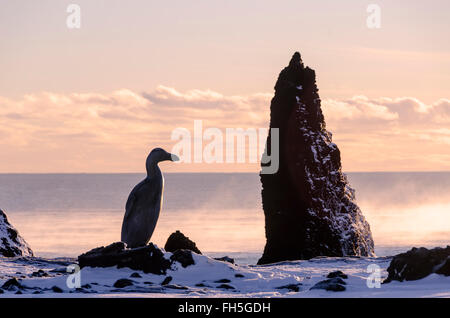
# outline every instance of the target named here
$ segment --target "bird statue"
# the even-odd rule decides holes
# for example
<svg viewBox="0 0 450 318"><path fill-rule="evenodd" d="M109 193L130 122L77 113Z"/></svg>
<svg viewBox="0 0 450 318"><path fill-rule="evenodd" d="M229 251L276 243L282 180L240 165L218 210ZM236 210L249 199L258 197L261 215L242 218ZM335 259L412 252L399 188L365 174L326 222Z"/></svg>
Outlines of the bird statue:
<svg viewBox="0 0 450 318"><path fill-rule="evenodd" d="M162 207L164 186L164 179L158 163L162 161L179 161L178 156L170 153L161 148L154 148L147 157L146 162L147 177L134 187L130 194L126 203L125 213L122 225L121 237L121 241L127 244L127 247L131 248L145 246L150 240L154 231Z"/></svg>

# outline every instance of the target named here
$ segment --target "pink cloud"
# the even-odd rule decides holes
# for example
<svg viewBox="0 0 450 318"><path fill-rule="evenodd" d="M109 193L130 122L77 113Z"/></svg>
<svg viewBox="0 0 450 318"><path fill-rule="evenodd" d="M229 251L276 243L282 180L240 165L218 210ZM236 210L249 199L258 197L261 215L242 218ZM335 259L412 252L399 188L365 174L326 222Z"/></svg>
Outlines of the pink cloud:
<svg viewBox="0 0 450 318"><path fill-rule="evenodd" d="M170 148L173 143L170 139L172 130L178 127L192 128L194 119L202 119L205 127L216 127L220 129L231 127L253 128L268 127L270 102L273 93L260 93L245 95L226 95L206 89L196 89L183 92L167 86L158 86L152 91L140 93L125 89L114 91L108 94L90 93L59 94L48 92L26 95L19 99L0 98L0 148L6 149L0 157L0 172L23 171L32 172L61 171L142 171L142 159L151 147L160 146ZM322 105L327 125L341 149L345 170L429 170L450 169L450 164L441 159L450 157L450 100L443 98L431 104L424 103L413 97L381 98L369 98L365 96L355 96L348 99L324 99ZM222 170L224 166L217 166L216 170ZM257 171L258 167L254 166L250 170ZM31 157L34 166L29 165Z"/></svg>

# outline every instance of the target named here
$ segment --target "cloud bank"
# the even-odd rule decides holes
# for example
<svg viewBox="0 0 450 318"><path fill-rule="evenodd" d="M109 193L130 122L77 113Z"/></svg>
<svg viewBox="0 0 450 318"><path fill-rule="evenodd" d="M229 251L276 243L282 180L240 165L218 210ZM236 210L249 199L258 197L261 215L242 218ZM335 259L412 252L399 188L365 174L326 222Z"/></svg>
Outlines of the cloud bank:
<svg viewBox="0 0 450 318"><path fill-rule="evenodd" d="M174 88L160 85L151 91L141 93L126 89L117 90L108 94L86 93L61 94L49 92L26 95L19 99L0 98L0 172L121 172L142 171L145 158L151 147L160 146L170 149L175 142L170 140L172 130L178 127L193 129L193 120L202 119L204 127L231 128L253 128L268 127L271 93L229 96L206 89L198 89L182 92ZM365 96L355 96L348 99L322 99L322 106L328 129L341 150L345 171L450 170L450 100L443 98L431 104L424 103L414 97L380 98L372 99ZM258 166L198 165L167 167L175 171L258 171Z"/></svg>

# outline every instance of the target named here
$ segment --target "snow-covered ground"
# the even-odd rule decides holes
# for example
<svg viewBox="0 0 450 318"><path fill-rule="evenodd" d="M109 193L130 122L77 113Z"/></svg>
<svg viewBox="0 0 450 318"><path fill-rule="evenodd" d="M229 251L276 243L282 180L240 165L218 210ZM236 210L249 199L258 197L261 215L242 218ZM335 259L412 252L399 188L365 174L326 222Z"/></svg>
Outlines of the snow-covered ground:
<svg viewBox="0 0 450 318"><path fill-rule="evenodd" d="M380 288L368 288L367 278L374 275L373 268L368 272L368 266L373 264L379 266L382 281L387 277L386 269L392 259L371 257L363 258L317 258L306 261L294 261L261 266L251 265L236 265L215 260L206 256L193 254L196 265L183 268L178 262L164 275L146 274L126 268L84 268L79 272L82 289L68 288L67 281L69 274L65 272L68 265L74 263L75 259L58 259L48 260L36 258L18 259L0 258L0 286L13 277L17 279L22 287L12 286L0 293L0 297L450 297L450 278L434 274L418 281L402 282L392 282L388 284L381 284ZM347 275L345 291L337 292L310 288L320 281L326 280L328 273L339 270ZM124 285L131 284L125 287L113 287L119 279L126 279ZM71 276L71 282L76 282L75 276ZM373 279L368 280L373 283Z"/></svg>

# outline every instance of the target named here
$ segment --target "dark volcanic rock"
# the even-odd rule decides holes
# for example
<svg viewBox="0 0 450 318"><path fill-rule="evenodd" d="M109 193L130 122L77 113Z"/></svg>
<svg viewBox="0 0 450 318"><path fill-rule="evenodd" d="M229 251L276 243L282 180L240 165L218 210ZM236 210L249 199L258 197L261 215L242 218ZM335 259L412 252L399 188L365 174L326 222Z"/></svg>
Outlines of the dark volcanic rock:
<svg viewBox="0 0 450 318"><path fill-rule="evenodd" d="M227 284L222 284L218 286L215 288L226 289L234 289L236 288L232 286Z"/></svg>
<svg viewBox="0 0 450 318"><path fill-rule="evenodd" d="M31 249L24 239L20 236L18 232L9 222L5 213L0 209L0 256L8 257L25 256L33 256L33 253Z"/></svg>
<svg viewBox="0 0 450 318"><path fill-rule="evenodd" d="M54 292L57 293L63 293L63 291L60 287L56 286L54 286L50 289Z"/></svg>
<svg viewBox="0 0 450 318"><path fill-rule="evenodd" d="M165 285L169 284L172 280L173 278L171 276L167 276L163 281L161 284L161 285Z"/></svg>
<svg viewBox="0 0 450 318"><path fill-rule="evenodd" d="M217 283L229 283L232 281L228 279L221 279L214 282Z"/></svg>
<svg viewBox="0 0 450 318"><path fill-rule="evenodd" d="M341 271L339 270L331 272L327 275L327 278L333 278L338 277L343 279L347 279L349 277Z"/></svg>
<svg viewBox="0 0 450 318"><path fill-rule="evenodd" d="M387 270L388 272L388 276L384 283L388 283L393 280L402 281L418 280L427 276L432 273L443 274L441 275L450 276L450 245L445 248L441 248L439 247L431 249L423 248L413 248L405 253L402 253L394 256Z"/></svg>
<svg viewBox="0 0 450 318"><path fill-rule="evenodd" d="M235 260L234 259L227 256L225 256L218 258L213 258L216 260L226 262L233 264L235 264Z"/></svg>
<svg viewBox="0 0 450 318"><path fill-rule="evenodd" d="M321 281L314 285L311 289L311 290L318 289L323 289L329 291L345 291L346 289L345 284L346 286L345 280L344 282L341 278L335 277L337 278L333 278Z"/></svg>
<svg viewBox="0 0 450 318"><path fill-rule="evenodd" d="M303 284L299 283L297 284L292 284L276 287L276 289L287 289L291 291L298 292L300 291L300 286Z"/></svg>
<svg viewBox="0 0 450 318"><path fill-rule="evenodd" d="M124 242L117 242L108 246L96 248L88 252L78 256L78 261L81 268L88 266L93 267L106 267L117 266L118 268L127 267L136 270L141 270L145 273L151 273L160 275L165 274L171 265L171 261L165 258L163 252L152 244L142 247L127 249Z"/></svg>
<svg viewBox="0 0 450 318"><path fill-rule="evenodd" d="M15 291L20 289L24 289L24 286L21 285L19 281L15 278L11 278L4 283L1 288L5 290L11 291Z"/></svg>
<svg viewBox="0 0 450 318"><path fill-rule="evenodd" d="M116 288L123 288L128 286L132 286L134 284L132 280L123 278L116 281L113 286Z"/></svg>
<svg viewBox="0 0 450 318"><path fill-rule="evenodd" d="M132 273L130 276L130 277L135 278L142 278L142 277L139 273L135 272L136 273Z"/></svg>
<svg viewBox="0 0 450 318"><path fill-rule="evenodd" d="M34 277L45 277L49 276L48 273L44 272L44 271L40 269L37 271L33 272L31 276Z"/></svg>
<svg viewBox="0 0 450 318"><path fill-rule="evenodd" d="M189 250L177 249L170 258L173 261L179 262L184 268L191 265L195 265L195 262L192 256L192 252Z"/></svg>
<svg viewBox="0 0 450 318"><path fill-rule="evenodd" d="M202 254L198 248L197 248L196 244L183 234L179 231L177 229L177 231L171 234L168 239L164 247L164 249L168 252L174 252L179 249L184 249L192 251L198 254Z"/></svg>
<svg viewBox="0 0 450 318"><path fill-rule="evenodd" d="M304 67L300 54L296 51L287 67L281 71L275 87L275 95L271 102L270 128L279 128L279 168L276 173L268 174L263 172L270 164L262 163L262 171L260 175L262 184L262 200L266 225L266 244L263 255L257 264L264 264L288 260L307 259L318 256L374 256L374 244L369 226L355 202L354 193L341 169L340 150L332 141L332 135L326 129L315 79L315 71L308 67ZM272 133L270 130L266 146L267 155L272 155Z"/></svg>

